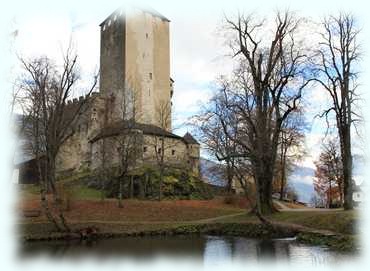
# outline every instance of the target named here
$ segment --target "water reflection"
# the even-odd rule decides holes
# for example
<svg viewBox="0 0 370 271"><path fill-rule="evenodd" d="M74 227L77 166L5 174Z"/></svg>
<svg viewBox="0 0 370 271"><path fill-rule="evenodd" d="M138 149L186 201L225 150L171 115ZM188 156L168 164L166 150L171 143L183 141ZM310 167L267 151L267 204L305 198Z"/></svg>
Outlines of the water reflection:
<svg viewBox="0 0 370 271"><path fill-rule="evenodd" d="M31 258L37 255L47 255L58 258L78 258L88 256L108 259L113 257L126 258L137 260L144 259L148 260L155 259L161 256L172 260L177 258L186 259L196 259L201 260L206 267L228 264L241 264L261 262L268 262L285 261L290 263L307 264L316 265L335 262L343 256L321 247L303 245L298 243L293 239L288 239L262 240L239 237L217 236L177 236L175 237L144 237L100 240L95 242L33 242L24 244L21 248L20 253L22 257Z"/></svg>

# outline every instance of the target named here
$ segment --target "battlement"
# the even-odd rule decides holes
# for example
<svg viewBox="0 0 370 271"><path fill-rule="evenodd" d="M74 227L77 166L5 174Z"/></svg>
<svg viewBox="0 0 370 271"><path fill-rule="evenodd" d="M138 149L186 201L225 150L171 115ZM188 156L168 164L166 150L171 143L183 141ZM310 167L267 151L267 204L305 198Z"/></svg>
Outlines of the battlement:
<svg viewBox="0 0 370 271"><path fill-rule="evenodd" d="M71 105L69 106L80 104L87 100L91 98L95 98L99 96L99 93L97 92L91 92L93 93L82 96L77 97L79 98L74 98L67 100L67 105Z"/></svg>

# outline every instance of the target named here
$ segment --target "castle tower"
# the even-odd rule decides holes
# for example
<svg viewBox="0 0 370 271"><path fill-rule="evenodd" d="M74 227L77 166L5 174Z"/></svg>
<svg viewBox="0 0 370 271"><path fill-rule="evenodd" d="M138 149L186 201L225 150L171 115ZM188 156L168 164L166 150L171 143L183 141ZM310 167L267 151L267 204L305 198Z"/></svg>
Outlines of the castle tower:
<svg viewBox="0 0 370 271"><path fill-rule="evenodd" d="M171 130L171 120L163 127L158 116L163 105L168 108L169 119L171 119L171 110L172 82L170 75L169 20L154 10L142 9L118 9L100 24L101 30L100 75L100 92L109 102L109 121L121 120L123 116L132 115L135 111L135 120L140 123L151 124L164 128L169 131Z"/></svg>

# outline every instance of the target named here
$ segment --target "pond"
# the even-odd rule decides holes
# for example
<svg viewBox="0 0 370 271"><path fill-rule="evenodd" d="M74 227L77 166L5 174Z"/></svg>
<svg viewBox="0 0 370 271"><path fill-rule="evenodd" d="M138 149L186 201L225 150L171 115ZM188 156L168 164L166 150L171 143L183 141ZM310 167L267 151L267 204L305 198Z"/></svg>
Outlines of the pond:
<svg viewBox="0 0 370 271"><path fill-rule="evenodd" d="M307 245L299 243L293 238L260 240L241 237L203 235L205 236L179 236L157 237L134 237L115 239L107 239L90 242L85 241L73 242L56 241L48 242L31 242L23 244L21 250L21 254L22 258L32 258L38 255L47 255L56 258L83 258L87 256L105 259L117 258L137 261L146 260L153 261L159 258L171 260L196 260L209 267L226 264L230 265L234 265L264 262L277 262L284 261L290 263L317 265L334 263L344 258L342 254L334 252L324 247Z"/></svg>

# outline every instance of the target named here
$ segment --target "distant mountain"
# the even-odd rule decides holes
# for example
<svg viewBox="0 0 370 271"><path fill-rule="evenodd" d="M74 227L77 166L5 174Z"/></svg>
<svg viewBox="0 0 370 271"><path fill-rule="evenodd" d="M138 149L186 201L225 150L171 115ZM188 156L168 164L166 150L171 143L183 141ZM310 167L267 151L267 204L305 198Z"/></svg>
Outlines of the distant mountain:
<svg viewBox="0 0 370 271"><path fill-rule="evenodd" d="M297 193L300 201L308 203L314 193L312 179L314 175L314 169L307 167L300 166L296 165L293 170L288 179L289 185L293 187ZM223 165L213 161L201 157L200 162L200 171L204 181L207 183L218 186L224 187L226 184L225 176L223 174L222 169Z"/></svg>
<svg viewBox="0 0 370 271"><path fill-rule="evenodd" d="M292 172L288 177L288 184L297 192L299 201L306 202L304 203L309 203L310 200L314 193L313 179L315 170L313 168L296 165L293 168Z"/></svg>
<svg viewBox="0 0 370 271"><path fill-rule="evenodd" d="M200 171L204 181L207 183L217 186L224 187L226 186L226 181L224 176L222 170L223 165L204 158L200 158Z"/></svg>

